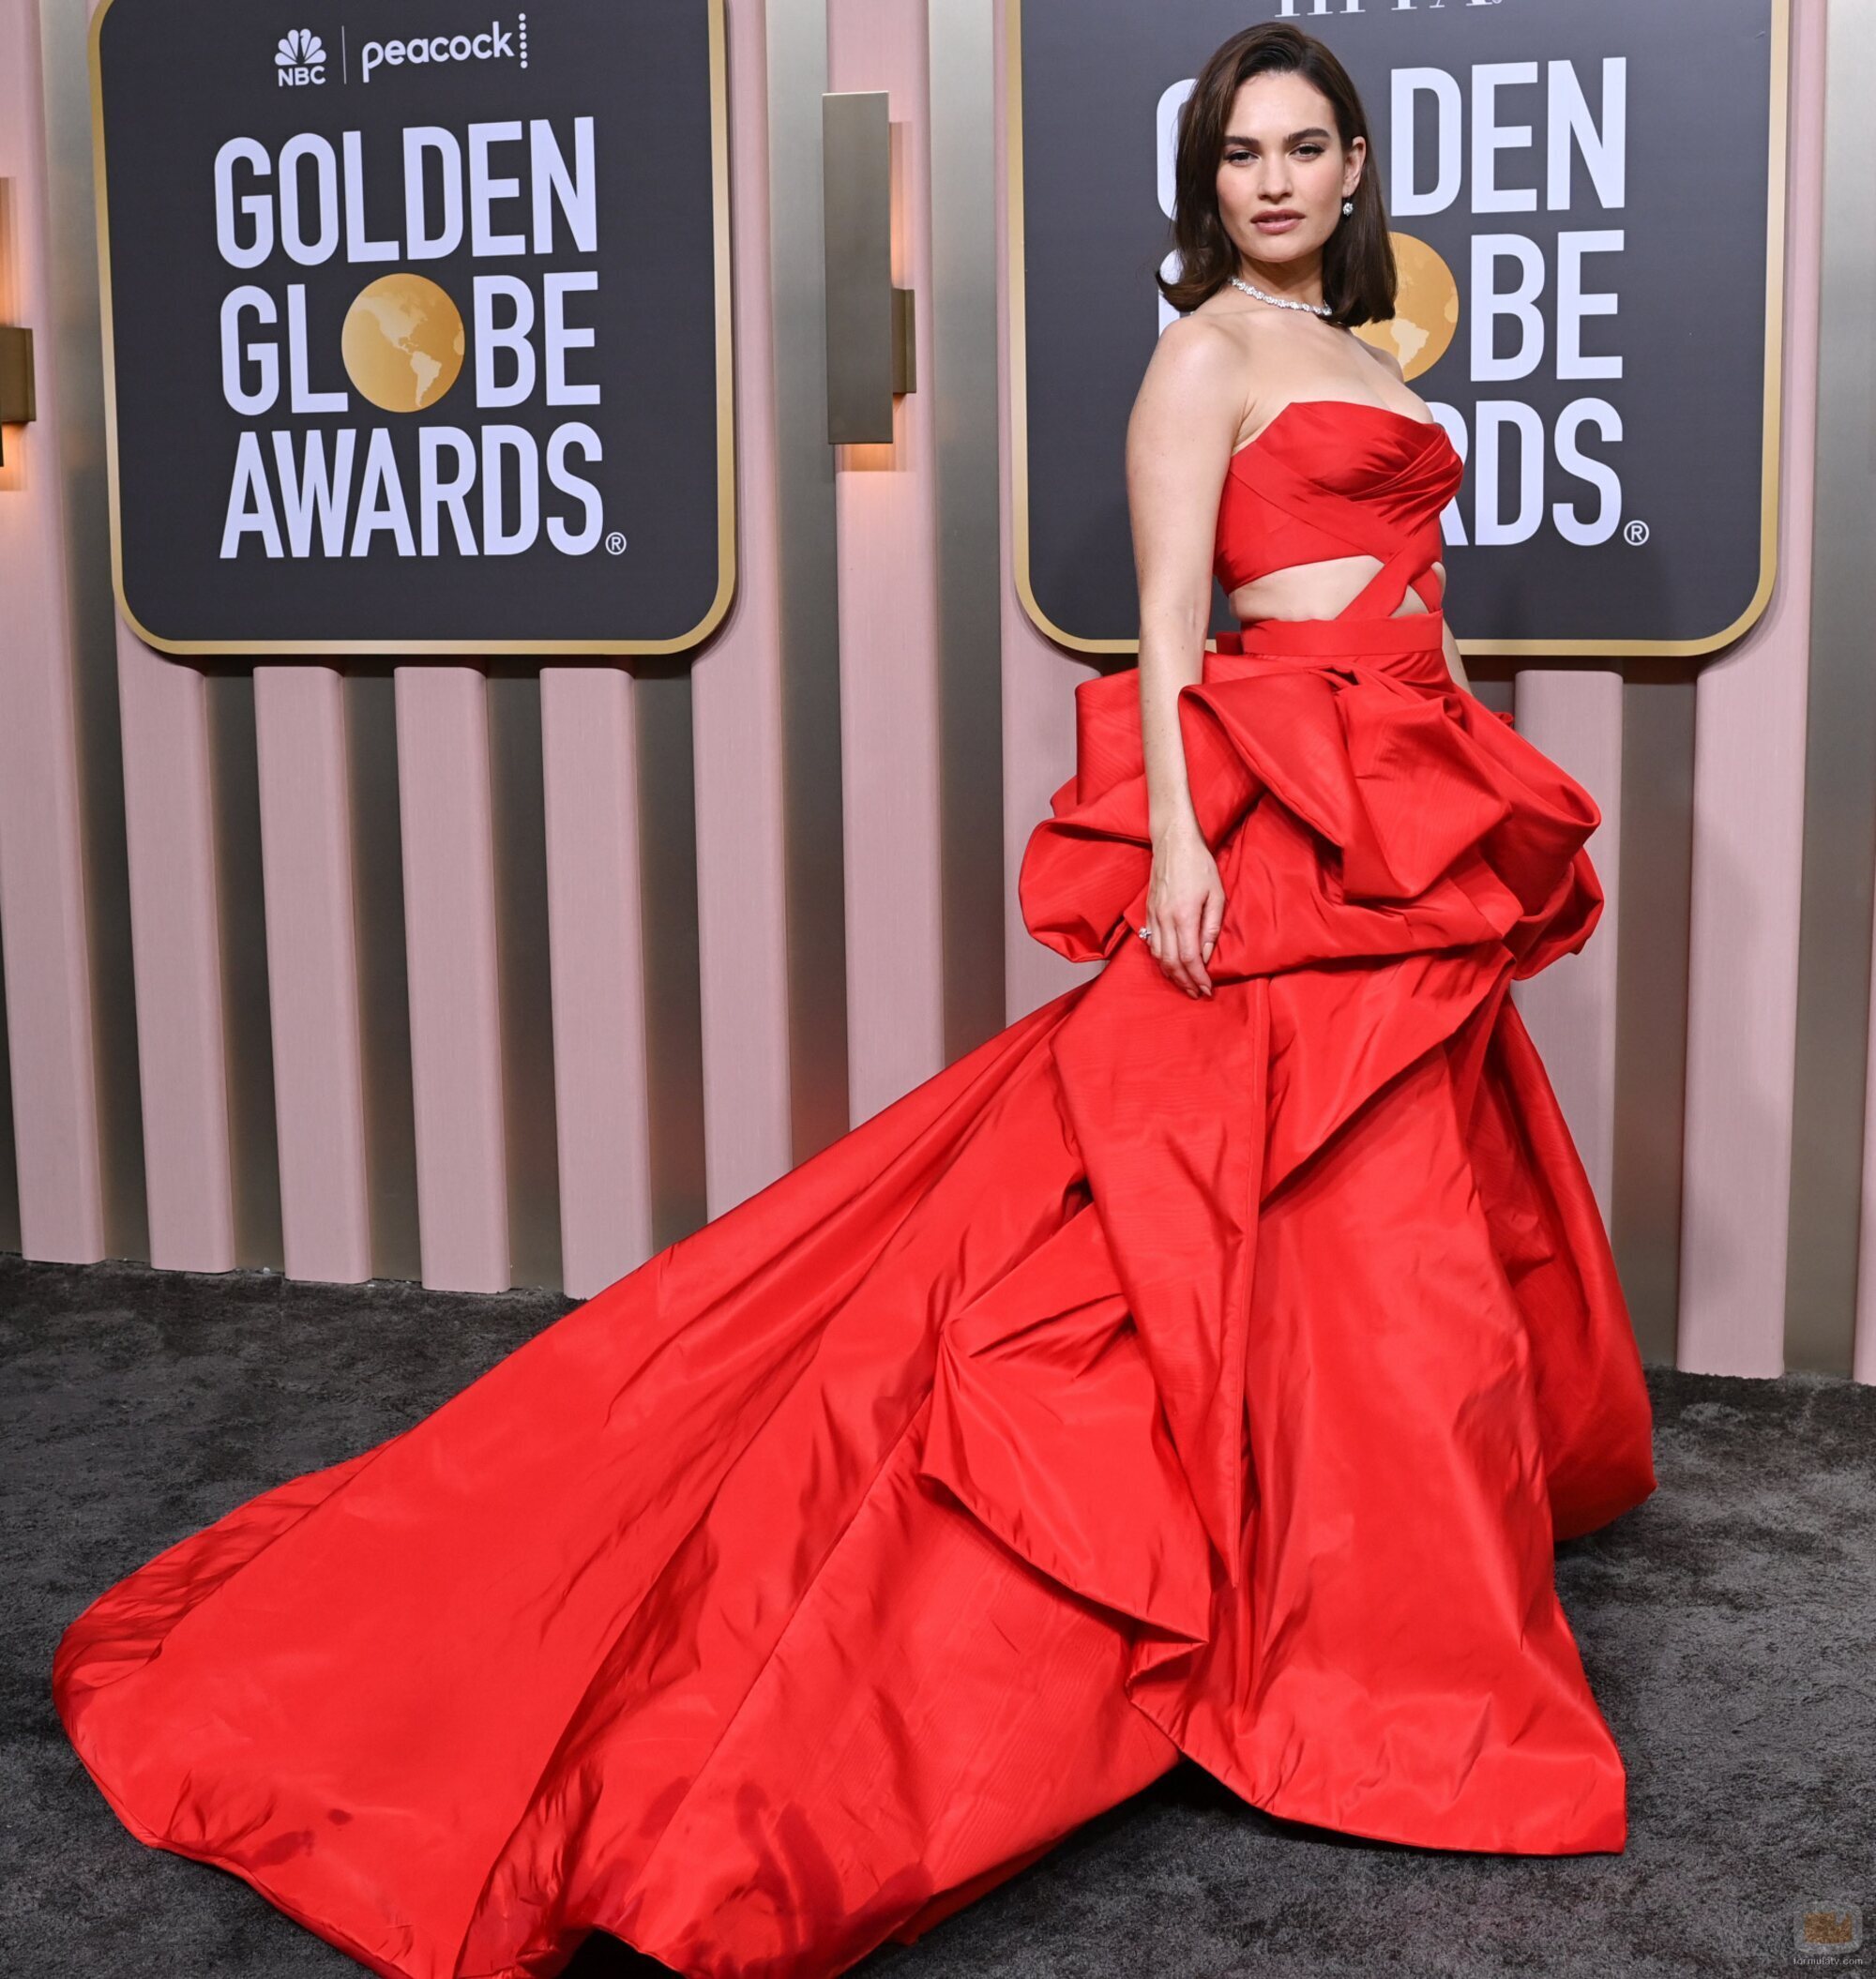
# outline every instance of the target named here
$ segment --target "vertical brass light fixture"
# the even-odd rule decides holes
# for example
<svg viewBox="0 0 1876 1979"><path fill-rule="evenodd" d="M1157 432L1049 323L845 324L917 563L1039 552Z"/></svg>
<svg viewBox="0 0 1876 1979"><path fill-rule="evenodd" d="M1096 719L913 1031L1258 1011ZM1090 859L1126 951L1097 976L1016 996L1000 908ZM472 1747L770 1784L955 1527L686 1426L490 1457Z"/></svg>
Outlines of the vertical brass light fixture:
<svg viewBox="0 0 1876 1979"><path fill-rule="evenodd" d="M892 281L890 129L886 92L831 92L823 95L824 223L828 437L830 444L891 443L895 395L915 389L913 292Z"/></svg>
<svg viewBox="0 0 1876 1979"><path fill-rule="evenodd" d="M32 331L24 326L0 325L0 467L6 466L5 428L32 421L36 416ZM8 278L15 264L11 221L18 191L12 180L0 179L0 310L9 309L14 299Z"/></svg>

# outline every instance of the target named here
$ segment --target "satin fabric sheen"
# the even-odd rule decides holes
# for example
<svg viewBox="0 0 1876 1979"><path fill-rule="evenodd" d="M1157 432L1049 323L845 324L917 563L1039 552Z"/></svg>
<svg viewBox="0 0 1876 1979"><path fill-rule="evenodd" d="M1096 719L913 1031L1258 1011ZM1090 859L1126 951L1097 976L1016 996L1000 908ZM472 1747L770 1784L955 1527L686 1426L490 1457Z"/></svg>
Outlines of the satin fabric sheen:
<svg viewBox="0 0 1876 1979"><path fill-rule="evenodd" d="M134 1835L230 1871L373 1971L400 1979L540 1979L598 1926L688 1974L793 1979L842 1971L888 1937L912 1939L1188 1755L1255 1806L1351 1835L1445 1848L1544 1855L1623 1849L1626 1775L1554 1591L1552 1546L1632 1508L1654 1488L1648 1397L1602 1222L1549 1081L1507 990L1589 938L1603 900L1583 844L1599 815L1587 792L1449 679L1437 611L1387 615L1426 572L1460 466L1444 434L1377 408L1326 401L1289 415L1234 461L1220 515L1220 576L1258 564L1241 539L1264 504L1309 556L1371 549L1384 567L1345 614L1226 634L1178 706L1194 801L1229 897L1204 1001L1173 988L1136 937L1150 869L1136 672L1077 688L1077 767L1025 848L1019 894L1032 933L1100 972L1021 1019L777 1182L585 1302L404 1433L240 1504L103 1592L64 1632L52 1673L54 1701L78 1756Z"/></svg>

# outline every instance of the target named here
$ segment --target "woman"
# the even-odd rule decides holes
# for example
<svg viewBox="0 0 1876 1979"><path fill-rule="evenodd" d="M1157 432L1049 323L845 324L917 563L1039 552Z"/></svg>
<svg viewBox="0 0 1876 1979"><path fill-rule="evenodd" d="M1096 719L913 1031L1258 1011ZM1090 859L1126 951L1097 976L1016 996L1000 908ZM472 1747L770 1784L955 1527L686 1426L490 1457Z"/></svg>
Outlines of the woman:
<svg viewBox="0 0 1876 1979"><path fill-rule="evenodd" d="M1365 116L1345 70L1324 44L1282 23L1244 33L1220 48L1196 84L1178 147L1175 232L1183 274L1159 287L1185 314L1159 338L1129 421L1127 471L1141 609L1140 678L1155 856L1145 939L1169 976L1192 995L1205 992L1204 962L1224 908L1218 872L1192 814L1177 718L1177 692L1199 679L1226 468L1293 403L1322 414L1300 446L1307 459L1350 446L1337 421L1345 410L1430 423L1395 360L1354 336L1352 325L1394 315L1395 273L1384 205L1368 164ZM1266 517L1252 515L1245 531L1269 572L1228 592L1239 621L1332 619L1350 607L1380 559L1354 553L1278 568ZM1469 689L1456 641L1442 625L1443 657L1451 678ZM1336 306L1324 301L1325 258L1335 262ZM1430 609L1411 594L1398 611Z"/></svg>
<svg viewBox="0 0 1876 1979"><path fill-rule="evenodd" d="M142 1840L222 1866L374 1971L405 1979L541 1979L599 1927L691 1975L827 1975L925 1929L1188 1755L1271 1813L1397 1842L1545 1854L1622 1848L1626 1779L1553 1591L1551 1544L1636 1504L1654 1486L1642 1369L1593 1197L1507 987L1588 938L1602 900L1582 846L1598 815L1587 793L1465 693L1439 601L1438 516L1461 475L1445 433L1348 326L1391 310L1391 266L1360 103L1323 46L1280 25L1233 37L1207 65L1180 128L1181 305L1151 363L1127 439L1142 607L1141 665L1078 689L1079 767L1026 848L1020 895L1039 939L1107 968L1010 1026L809 1161L577 1308L403 1434L242 1504L110 1588L67 1628L53 1672L62 1720L100 1790ZM1248 624L1203 654L1214 568Z"/></svg>

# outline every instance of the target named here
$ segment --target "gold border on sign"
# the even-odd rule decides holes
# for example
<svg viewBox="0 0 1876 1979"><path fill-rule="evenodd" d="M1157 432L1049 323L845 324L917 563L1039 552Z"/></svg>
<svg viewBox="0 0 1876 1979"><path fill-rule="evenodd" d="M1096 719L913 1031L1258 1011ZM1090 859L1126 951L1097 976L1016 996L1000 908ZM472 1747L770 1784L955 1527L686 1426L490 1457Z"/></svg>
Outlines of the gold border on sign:
<svg viewBox="0 0 1876 1979"><path fill-rule="evenodd" d="M1770 0L1768 169L1766 201L1765 315L1762 391L1762 490L1759 580L1752 597L1735 621L1717 633L1696 639L1455 639L1461 656L1693 656L1714 652L1739 638L1763 613L1775 585L1778 557L1790 24L1790 0ZM1051 640L1079 653L1138 653L1139 639L1082 639L1054 625L1034 597L1030 567L1021 0L1006 0L1006 113L1007 283L1010 357L1012 563L1017 594L1026 614Z"/></svg>
<svg viewBox="0 0 1876 1979"><path fill-rule="evenodd" d="M114 346L99 45L102 24L113 0L100 0L88 29L88 55L103 357L105 422L113 585L118 612L136 637L156 650L177 655L530 656L552 657L678 654L700 643L726 616L735 585L735 525L734 359L724 0L705 0L709 56L716 362L719 585L704 616L684 633L663 640L599 639L570 640L477 639L183 640L163 638L144 626L128 604L123 582L115 400Z"/></svg>

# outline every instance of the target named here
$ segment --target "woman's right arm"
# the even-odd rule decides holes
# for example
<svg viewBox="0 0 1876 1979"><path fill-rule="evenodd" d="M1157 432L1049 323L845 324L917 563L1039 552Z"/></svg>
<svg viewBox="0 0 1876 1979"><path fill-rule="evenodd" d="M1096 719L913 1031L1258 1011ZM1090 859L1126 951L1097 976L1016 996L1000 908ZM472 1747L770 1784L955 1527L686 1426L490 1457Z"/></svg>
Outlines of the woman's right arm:
<svg viewBox="0 0 1876 1979"><path fill-rule="evenodd" d="M1210 615L1218 502L1243 409L1243 357L1230 334L1197 317L1171 323L1160 335L1132 410L1127 433L1127 480L1140 610L1139 674L1153 868L1145 916L1151 951L1168 977L1192 996L1213 993L1206 967L1221 924L1225 898L1215 861L1203 839L1192 803L1177 716L1178 689L1201 680Z"/></svg>

